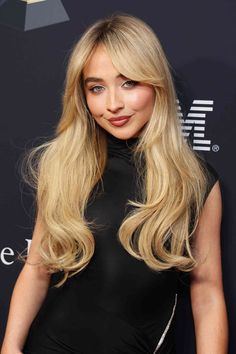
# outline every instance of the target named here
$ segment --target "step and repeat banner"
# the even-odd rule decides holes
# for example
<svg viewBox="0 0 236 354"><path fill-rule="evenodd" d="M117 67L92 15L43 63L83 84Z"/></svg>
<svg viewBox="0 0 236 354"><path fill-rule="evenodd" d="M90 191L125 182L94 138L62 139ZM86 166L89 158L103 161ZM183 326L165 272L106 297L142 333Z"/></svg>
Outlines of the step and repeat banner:
<svg viewBox="0 0 236 354"><path fill-rule="evenodd" d="M0 144L1 170L0 227L1 231L0 244L0 307L0 345L4 333L10 298L13 287L22 265L17 259L18 253L30 246L34 221L34 201L32 193L22 181L20 175L20 160L25 150L41 142L52 134L60 116L62 92L68 58L72 47L86 27L96 20L117 11L128 13L140 17L152 27L161 41L172 67L179 101L179 113L183 126L183 133L190 138L194 149L204 156L219 173L223 203L222 238L222 255L224 287L229 319L230 331L229 354L236 354L236 339L232 334L236 326L236 281L234 276L236 265L236 195L235 188L236 174L235 161L236 107L236 2L232 0L196 1L162 1L158 0L146 2L127 1L111 2L104 0L98 2L71 0L0 0L0 43L1 47L0 64ZM193 325L188 292L178 305L178 325L176 337L179 354L195 354Z"/></svg>

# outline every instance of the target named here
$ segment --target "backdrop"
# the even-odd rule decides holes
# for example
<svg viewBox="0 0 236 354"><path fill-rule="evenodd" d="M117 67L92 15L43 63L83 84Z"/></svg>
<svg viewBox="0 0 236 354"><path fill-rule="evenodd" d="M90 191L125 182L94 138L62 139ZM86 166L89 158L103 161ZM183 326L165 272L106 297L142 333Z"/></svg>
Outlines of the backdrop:
<svg viewBox="0 0 236 354"><path fill-rule="evenodd" d="M184 1L162 1L158 0L146 2L128 1L111 2L104 0L97 2L89 0L81 2L77 0L63 1L55 0L33 1L13 0L0 0L0 36L1 54L0 58L1 122L0 136L1 172L1 196L0 200L1 216L0 260L1 284L1 319L0 335L2 340L11 292L22 265L16 258L17 254L30 244L34 219L32 195L27 187L23 186L19 174L19 159L26 148L37 144L43 139L52 134L61 112L61 97L65 76L66 65L71 48L88 25L99 18L117 11L121 11L138 16L152 26L162 43L173 69L180 103L180 116L183 120L183 134L190 135L194 149L200 151L219 173L223 200L222 245L222 254L224 285L231 333L236 326L236 283L234 277L234 270L236 266L235 247L235 173L234 155L236 102L235 98L236 78L236 47L235 43L236 27L236 2L232 0ZM187 291L178 307L178 318L177 345L181 354L195 353L192 317ZM236 354L236 345L235 336L230 335L229 354Z"/></svg>

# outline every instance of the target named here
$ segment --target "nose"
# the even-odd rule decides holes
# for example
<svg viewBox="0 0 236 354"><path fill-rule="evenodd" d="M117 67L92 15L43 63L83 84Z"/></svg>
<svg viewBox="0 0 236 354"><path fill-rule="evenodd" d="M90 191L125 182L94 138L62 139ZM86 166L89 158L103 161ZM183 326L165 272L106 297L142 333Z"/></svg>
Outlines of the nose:
<svg viewBox="0 0 236 354"><path fill-rule="evenodd" d="M107 110L111 112L115 112L124 107L124 101L122 95L116 90L110 90L107 95Z"/></svg>

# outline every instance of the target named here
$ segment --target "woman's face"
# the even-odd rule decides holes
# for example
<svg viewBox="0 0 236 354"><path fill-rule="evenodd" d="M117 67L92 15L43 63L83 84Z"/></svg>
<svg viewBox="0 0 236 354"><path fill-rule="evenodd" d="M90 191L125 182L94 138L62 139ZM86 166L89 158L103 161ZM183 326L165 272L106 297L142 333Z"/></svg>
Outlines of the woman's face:
<svg viewBox="0 0 236 354"><path fill-rule="evenodd" d="M152 85L132 81L120 74L113 65L111 60L104 46L99 45L84 68L83 73L84 83L84 90L87 103L90 112L93 117L100 126L114 136L120 139L127 139L132 137L136 137L140 134L142 129L149 119L153 110L155 98L155 92ZM113 122L109 121L110 118L116 118L119 117L126 117L119 121Z"/></svg>

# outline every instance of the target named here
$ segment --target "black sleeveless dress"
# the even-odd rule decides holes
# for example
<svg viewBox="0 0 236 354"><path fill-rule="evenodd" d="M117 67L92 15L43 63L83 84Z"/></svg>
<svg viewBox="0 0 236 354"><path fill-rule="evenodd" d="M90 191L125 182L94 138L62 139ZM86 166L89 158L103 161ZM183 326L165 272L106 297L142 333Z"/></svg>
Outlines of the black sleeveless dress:
<svg viewBox="0 0 236 354"><path fill-rule="evenodd" d="M175 326L175 311L176 307L179 277L179 271L173 270L154 272L145 263L134 258L125 250L118 240L117 231L130 206L126 205L127 199L135 200L136 173L133 161L131 148L136 142L138 138L131 138L127 140L118 139L108 133L108 159L103 178L104 191L88 204L86 211L86 219L95 221L100 225L94 233L95 243L95 252L88 266L76 275L68 279L64 285L59 289L51 287L58 278L58 273L52 276L47 296L31 325L23 350L24 354L120 354L175 354L174 332ZM208 193L218 178L216 171L207 163L210 174Z"/></svg>

